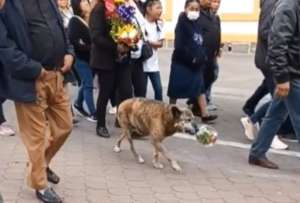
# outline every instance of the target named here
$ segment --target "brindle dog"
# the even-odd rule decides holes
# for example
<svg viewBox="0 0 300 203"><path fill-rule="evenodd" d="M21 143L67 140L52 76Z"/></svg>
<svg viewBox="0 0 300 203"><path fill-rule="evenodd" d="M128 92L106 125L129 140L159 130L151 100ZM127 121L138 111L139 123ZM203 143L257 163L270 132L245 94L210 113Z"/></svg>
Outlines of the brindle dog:
<svg viewBox="0 0 300 203"><path fill-rule="evenodd" d="M136 151L133 144L132 134L143 136L150 136L151 143L153 144L154 148L153 166L161 170L164 166L159 161L159 153L168 160L174 170L178 171L182 170L177 161L172 158L162 144L162 141L166 138L178 132L188 133L194 135L198 130L197 126L194 122L194 117L191 111L188 108L182 109L175 105L168 105L158 101L139 98L135 98L124 101L118 108L117 118L122 129L122 133L114 148L115 152L121 152L121 142L126 138L128 139L132 153L139 163L144 163L144 159Z"/></svg>

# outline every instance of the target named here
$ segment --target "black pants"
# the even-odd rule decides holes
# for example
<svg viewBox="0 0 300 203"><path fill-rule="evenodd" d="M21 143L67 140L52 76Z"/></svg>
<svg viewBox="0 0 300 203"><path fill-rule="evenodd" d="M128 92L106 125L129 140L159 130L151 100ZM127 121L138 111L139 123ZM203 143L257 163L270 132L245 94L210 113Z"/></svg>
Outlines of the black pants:
<svg viewBox="0 0 300 203"><path fill-rule="evenodd" d="M4 116L3 108L3 104L6 99L2 98L0 98L0 125L4 123L5 121L6 123L6 120Z"/></svg>
<svg viewBox="0 0 300 203"><path fill-rule="evenodd" d="M146 79L145 74L143 70L143 65L141 61L139 60L130 60L132 61L128 64L119 64L117 71L117 78L116 82L117 86L118 104L119 105L120 104L127 99L134 97L145 97L146 95Z"/></svg>
<svg viewBox="0 0 300 203"><path fill-rule="evenodd" d="M265 97L268 93L269 95L269 89L265 78L259 87L258 87L254 93L246 102L244 106L244 109L248 109L254 112L255 109L257 105L263 97Z"/></svg>
<svg viewBox="0 0 300 203"><path fill-rule="evenodd" d="M99 86L100 88L97 101L97 109L96 113L97 119L98 120L97 127L105 127L106 125L106 113L108 102L110 99L114 97L115 92L116 72L114 71L110 71L96 70L95 72L98 77Z"/></svg>
<svg viewBox="0 0 300 203"><path fill-rule="evenodd" d="M205 91L206 92L210 89L212 85L215 81L215 66L214 62L211 62L207 64L203 72L204 83Z"/></svg>

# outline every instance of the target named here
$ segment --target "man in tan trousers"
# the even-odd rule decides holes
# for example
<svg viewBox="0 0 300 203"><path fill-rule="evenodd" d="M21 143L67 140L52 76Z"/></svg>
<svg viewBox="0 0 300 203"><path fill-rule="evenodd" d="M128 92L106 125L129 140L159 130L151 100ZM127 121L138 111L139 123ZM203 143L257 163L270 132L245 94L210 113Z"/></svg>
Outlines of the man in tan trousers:
<svg viewBox="0 0 300 203"><path fill-rule="evenodd" d="M64 77L70 70L73 64L73 48L69 44L67 37L64 32L63 23L58 10L55 0L8 0L0 11L0 96L13 100L15 103L21 137L27 150L29 158L28 169L28 182L31 187L36 190L37 197L42 201L48 203L60 203L62 200L49 185L48 182L56 184L59 182L59 178L49 167L51 161L66 140L72 129L72 117L69 97L64 87ZM0 0L0 5L3 5L3 0Z"/></svg>

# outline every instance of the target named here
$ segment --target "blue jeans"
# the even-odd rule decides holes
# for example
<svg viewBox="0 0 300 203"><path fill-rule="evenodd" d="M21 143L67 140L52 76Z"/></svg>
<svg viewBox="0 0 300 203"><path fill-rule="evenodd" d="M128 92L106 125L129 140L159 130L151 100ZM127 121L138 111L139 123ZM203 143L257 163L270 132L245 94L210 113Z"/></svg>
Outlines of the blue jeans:
<svg viewBox="0 0 300 203"><path fill-rule="evenodd" d="M270 102L269 102L260 107L252 116L251 114L250 120L253 122L251 123L255 123L259 122L260 123L266 114L270 104ZM264 83L267 88L268 89L270 94L273 96L274 90L275 89L274 84L273 76L269 73L267 73L263 72L264 76L265 76Z"/></svg>
<svg viewBox="0 0 300 203"><path fill-rule="evenodd" d="M265 157L266 152L269 150L271 144L274 137L282 125L286 120L289 115L297 137L300 143L300 107L299 103L300 99L300 80L292 80L289 94L286 98L282 99L275 97L274 98L270 105L267 113L263 121L259 132L257 138L251 148L250 156L257 158Z"/></svg>
<svg viewBox="0 0 300 203"><path fill-rule="evenodd" d="M76 61L75 67L81 79L81 85L79 91L78 96L75 102L78 106L82 107L84 102L85 102L88 108L90 114L93 115L96 113L96 110L94 102L93 89L93 74L91 69L88 63L84 61L77 58Z"/></svg>
<svg viewBox="0 0 300 203"><path fill-rule="evenodd" d="M160 72L148 72L144 73L146 74L146 86L147 88L148 78L149 78L152 84L154 91L155 96L155 100L162 101L163 99L163 94L162 85L161 81Z"/></svg>

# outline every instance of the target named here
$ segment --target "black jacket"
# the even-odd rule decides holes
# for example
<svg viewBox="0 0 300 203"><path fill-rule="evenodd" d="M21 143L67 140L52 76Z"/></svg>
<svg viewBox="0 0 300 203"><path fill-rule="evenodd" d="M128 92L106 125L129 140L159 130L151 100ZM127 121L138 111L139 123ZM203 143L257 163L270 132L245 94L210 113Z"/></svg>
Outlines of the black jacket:
<svg viewBox="0 0 300 203"><path fill-rule="evenodd" d="M277 83L283 83L295 78L300 79L300 0L279 0L274 12L274 18L270 32L269 36L267 61L274 76Z"/></svg>
<svg viewBox="0 0 300 203"><path fill-rule="evenodd" d="M90 59L91 41L90 32L89 28L84 21L84 20L77 16L73 16L75 17L72 17L69 23L68 32L69 38L71 43L74 47L75 53L77 58L78 58L85 61L85 62L89 63Z"/></svg>
<svg viewBox="0 0 300 203"><path fill-rule="evenodd" d="M260 4L261 12L260 11L258 30L257 44L255 56L255 61L256 67L262 70L262 71L266 71L268 68L268 64L267 66L266 60L268 45L268 40L269 32L271 28L272 24L272 13L278 0L261 0Z"/></svg>
<svg viewBox="0 0 300 203"><path fill-rule="evenodd" d="M40 73L42 66L40 62L31 59L32 51L32 47L30 39L30 35L27 29L26 17L24 13L23 6L21 0L11 0L6 2L4 8L0 12L0 96L19 102L34 102L36 98L35 82ZM55 0L50 0L55 10L60 28L64 31L63 22L57 7L57 4ZM74 55L73 48L69 43L67 36L65 34L65 53Z"/></svg>
<svg viewBox="0 0 300 203"><path fill-rule="evenodd" d="M220 20L217 15L213 14L211 11L207 10L201 10L200 17L198 21L199 25L202 29L203 30L204 44L205 47L207 52L208 62L210 63L214 61L216 57L219 52L221 45L221 29Z"/></svg>
<svg viewBox="0 0 300 203"><path fill-rule="evenodd" d="M190 21L187 17L185 13L181 13L179 17L176 27L175 32L175 49L172 56L172 61L176 63L180 63L194 70L199 70L203 64L207 62L207 57L205 48L203 45L203 32L201 28L196 21Z"/></svg>
<svg viewBox="0 0 300 203"><path fill-rule="evenodd" d="M96 5L93 10L90 17L90 29L92 41L91 54L90 62L90 66L95 69L108 71L116 69L117 49L117 44L115 43L110 35L110 26L107 19L105 15L105 5L101 2Z"/></svg>

